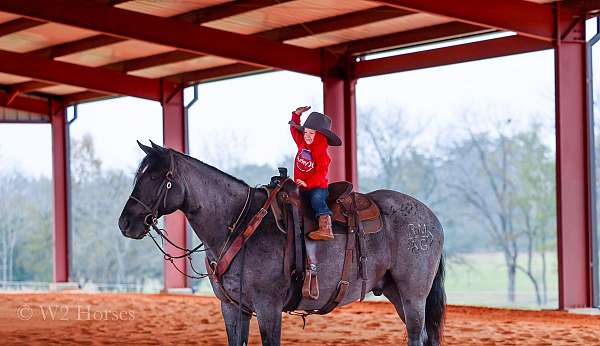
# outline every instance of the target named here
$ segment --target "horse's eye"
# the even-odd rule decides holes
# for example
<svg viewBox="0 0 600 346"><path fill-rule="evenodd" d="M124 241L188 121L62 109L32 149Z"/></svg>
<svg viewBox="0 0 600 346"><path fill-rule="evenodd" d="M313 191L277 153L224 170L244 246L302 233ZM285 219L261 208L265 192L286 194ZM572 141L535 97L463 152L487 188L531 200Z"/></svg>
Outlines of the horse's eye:
<svg viewBox="0 0 600 346"><path fill-rule="evenodd" d="M150 175L151 180L155 180L159 178L159 176L157 175L151 174L153 175Z"/></svg>

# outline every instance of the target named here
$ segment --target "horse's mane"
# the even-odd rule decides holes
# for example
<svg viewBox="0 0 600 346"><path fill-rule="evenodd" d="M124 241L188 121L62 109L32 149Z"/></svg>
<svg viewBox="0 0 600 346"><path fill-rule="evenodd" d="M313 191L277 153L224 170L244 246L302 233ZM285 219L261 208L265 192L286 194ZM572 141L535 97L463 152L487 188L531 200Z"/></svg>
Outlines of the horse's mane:
<svg viewBox="0 0 600 346"><path fill-rule="evenodd" d="M193 157L171 149L167 149L172 153L179 156L186 161L193 165L206 167L221 175L223 175L245 186L249 186L245 181L223 171L213 166ZM168 155L161 154L157 152L155 154L154 152L145 156L140 163L136 171L134 181L138 180L142 173L142 169L147 166L158 164L163 164L168 165Z"/></svg>

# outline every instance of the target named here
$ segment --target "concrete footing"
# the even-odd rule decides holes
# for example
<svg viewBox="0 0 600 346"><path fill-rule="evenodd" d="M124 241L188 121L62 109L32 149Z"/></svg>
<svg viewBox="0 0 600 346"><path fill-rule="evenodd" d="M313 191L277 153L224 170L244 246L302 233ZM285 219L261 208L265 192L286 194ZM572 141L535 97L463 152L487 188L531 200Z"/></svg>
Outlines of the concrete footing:
<svg viewBox="0 0 600 346"><path fill-rule="evenodd" d="M189 294L193 294L193 290L190 288L164 288L159 292L162 294L181 294L185 295Z"/></svg>
<svg viewBox="0 0 600 346"><path fill-rule="evenodd" d="M569 309L568 311L569 313L587 315L600 315L600 309L598 308L578 308L574 309Z"/></svg>
<svg viewBox="0 0 600 346"><path fill-rule="evenodd" d="M74 282L57 282L55 283L50 283L49 286L49 291L52 292L56 292L70 290L79 290L80 288L78 283Z"/></svg>

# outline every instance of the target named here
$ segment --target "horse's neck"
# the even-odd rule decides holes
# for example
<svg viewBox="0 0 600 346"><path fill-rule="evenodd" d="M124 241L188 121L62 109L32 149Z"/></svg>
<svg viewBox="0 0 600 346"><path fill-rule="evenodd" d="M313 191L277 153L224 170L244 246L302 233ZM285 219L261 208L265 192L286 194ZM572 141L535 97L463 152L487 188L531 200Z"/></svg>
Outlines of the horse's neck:
<svg viewBox="0 0 600 346"><path fill-rule="evenodd" d="M248 192L248 186L238 181L201 162L181 159L179 166L186 183L186 194L182 209L190 224L201 241L207 245L212 251L213 255L216 255L228 235L228 228L235 220L243 208Z"/></svg>

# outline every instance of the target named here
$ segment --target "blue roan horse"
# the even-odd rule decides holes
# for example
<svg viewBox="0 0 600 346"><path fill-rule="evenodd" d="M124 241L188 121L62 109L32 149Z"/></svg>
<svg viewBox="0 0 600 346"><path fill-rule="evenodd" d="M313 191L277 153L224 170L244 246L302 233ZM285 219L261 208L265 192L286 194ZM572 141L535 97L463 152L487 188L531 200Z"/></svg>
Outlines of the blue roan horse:
<svg viewBox="0 0 600 346"><path fill-rule="evenodd" d="M368 267L367 292L373 291L382 292L395 307L398 314L406 325L409 346L440 345L445 310L444 267L442 255L443 231L439 221L429 208L414 198L392 190L377 190L367 194L379 206L383 220L383 230L367 236L365 247L369 256ZM232 224L245 204L249 189L246 183L196 159L154 144L150 147L139 144L147 155L140 164L132 194L125 206L119 220L119 226L123 234L129 238L142 239L149 231L147 218L150 208L154 210L156 218L181 210L202 242L208 247L208 256L215 259L228 237L227 226ZM222 279L223 287L230 297L238 297L240 292L240 274L243 275L243 303L257 315L263 345L280 345L282 312L290 285L289 268L284 268L284 253L286 246L286 235L277 230L273 216L269 212L247 244L245 256L236 256ZM336 235L334 240L318 242L319 252L319 266L320 298L316 300L302 300L297 309L309 311L322 307L334 291L339 281L346 241L345 235ZM246 313L238 320L238 307L230 302L211 278L216 296L220 299L229 345L236 345L238 330L242 341L247 342L251 314ZM360 299L362 282L353 271L348 292L340 306ZM267 198L267 193L259 188L253 195L248 216L255 215ZM169 189L164 188L168 179Z"/></svg>

